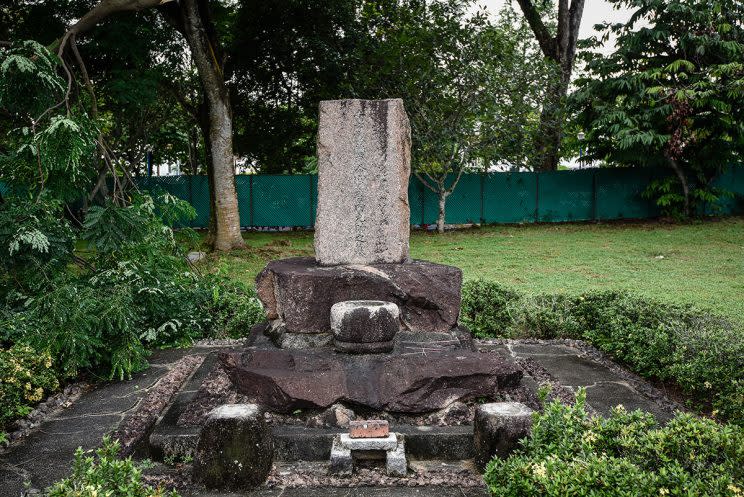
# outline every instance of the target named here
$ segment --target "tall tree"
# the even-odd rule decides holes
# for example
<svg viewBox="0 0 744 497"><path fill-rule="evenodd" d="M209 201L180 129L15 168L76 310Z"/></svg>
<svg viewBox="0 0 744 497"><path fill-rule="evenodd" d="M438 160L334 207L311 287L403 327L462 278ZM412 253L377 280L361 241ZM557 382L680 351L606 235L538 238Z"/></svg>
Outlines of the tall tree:
<svg viewBox="0 0 744 497"><path fill-rule="evenodd" d="M186 39L199 76L203 93L204 117L201 122L208 152L212 219L210 225L210 240L215 250L225 250L245 246L240 231L240 222L234 175L235 169L232 140L233 132L229 93L224 78L224 62L207 0L182 0L176 3L172 0L101 0L66 31L60 42L59 51L62 55L69 45L74 52L76 37L94 27L103 20L116 13L159 7L173 20Z"/></svg>
<svg viewBox="0 0 744 497"><path fill-rule="evenodd" d="M301 0L266 1L262 0L239 0L230 43L226 46L229 56L235 114L235 142L238 153L263 173L294 173L307 170L309 164L315 164L318 101L343 97L343 88L353 67L350 59L358 34L356 27L358 0L326 0L321 2Z"/></svg>
<svg viewBox="0 0 744 497"><path fill-rule="evenodd" d="M576 55L576 48L584 4L584 0L558 0L557 26L554 30L544 21L541 9L534 0L517 0L526 20L531 28L544 56L556 64L559 76L551 81L546 93L542 109L540 130L536 144L540 161L536 168L540 170L556 170L560 157L560 148L565 118L565 104Z"/></svg>
<svg viewBox="0 0 744 497"><path fill-rule="evenodd" d="M367 34L353 59L359 61L350 80L354 95L363 98L403 98L412 127L412 168L417 179L438 197L437 230L441 233L445 229L446 203L465 171L506 158L494 143L501 135L492 131L501 126L510 126L502 118L511 113L505 111L513 100L505 82L516 45L509 40L505 32L491 24L484 12L468 13L471 3L458 0L409 0L401 2L393 0L385 2L366 1L361 14L362 31Z"/></svg>
<svg viewBox="0 0 744 497"><path fill-rule="evenodd" d="M615 165L667 167L673 173L670 177L652 183L650 193L667 212L691 216L700 202L717 203L721 194L711 183L726 167L744 159L744 37L744 5L740 2L725 0L611 0L616 4L633 9L634 13L626 24L605 25L603 36L616 35L616 50L611 55L587 52L587 77L577 80L578 90L574 97L579 112L578 121L587 131L587 143L592 157Z"/></svg>

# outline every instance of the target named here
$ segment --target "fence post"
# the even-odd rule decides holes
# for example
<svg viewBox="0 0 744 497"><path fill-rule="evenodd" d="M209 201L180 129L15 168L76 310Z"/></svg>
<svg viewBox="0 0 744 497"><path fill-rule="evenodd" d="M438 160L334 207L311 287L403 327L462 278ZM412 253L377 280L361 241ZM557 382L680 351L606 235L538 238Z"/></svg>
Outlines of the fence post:
<svg viewBox="0 0 744 497"><path fill-rule="evenodd" d="M309 187L309 194L310 204L309 208L310 214L310 221L309 226L314 227L315 213L315 208L313 194L313 175L308 173Z"/></svg>
<svg viewBox="0 0 744 497"><path fill-rule="evenodd" d="M592 217L595 222L598 220L597 216L598 208L597 204L598 200L597 181L597 173L595 169L592 174Z"/></svg>
<svg viewBox="0 0 744 497"><path fill-rule="evenodd" d="M485 224L485 200L484 196L485 192L484 190L485 186L485 181L486 173L481 171L480 176L480 224L483 225Z"/></svg>
<svg viewBox="0 0 744 497"><path fill-rule="evenodd" d="M539 191L539 181L540 175L539 171L535 171L537 172L534 172L536 181L535 200L536 198L535 215L535 223L539 223L539 204L540 200Z"/></svg>
<svg viewBox="0 0 744 497"><path fill-rule="evenodd" d="M425 223L425 187L422 181L418 179L421 208L421 220L420 225L422 228Z"/></svg>
<svg viewBox="0 0 744 497"><path fill-rule="evenodd" d="M254 228L254 197L253 186L254 176L252 173L249 177L249 226Z"/></svg>
<svg viewBox="0 0 744 497"><path fill-rule="evenodd" d="M184 176L181 176L188 178L188 187L189 199L189 203L193 208L193 175L188 175ZM191 220L190 222L189 220L190 227L194 228L193 227L195 220Z"/></svg>

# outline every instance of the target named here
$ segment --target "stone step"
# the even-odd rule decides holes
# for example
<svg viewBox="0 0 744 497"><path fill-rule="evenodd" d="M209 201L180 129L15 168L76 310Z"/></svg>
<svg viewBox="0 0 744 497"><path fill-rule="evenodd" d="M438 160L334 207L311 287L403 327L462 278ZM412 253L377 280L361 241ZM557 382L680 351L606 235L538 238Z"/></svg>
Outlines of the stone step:
<svg viewBox="0 0 744 497"><path fill-rule="evenodd" d="M391 432L403 434L406 442L406 457L415 460L462 460L474 458L473 429L472 425L439 427L425 426L391 425ZM282 426L273 428L276 461L325 461L329 459L332 442L335 435L346 432L339 429L309 428L301 426Z"/></svg>
<svg viewBox="0 0 744 497"><path fill-rule="evenodd" d="M400 425L392 425L391 431L405 435L407 457L420 460L458 460L474 458L473 431L472 425L441 427ZM311 428L300 426L277 426L272 429L275 449L274 458L278 461L325 461L329 460L333 438L338 434L347 432L341 429ZM166 456L175 457L184 457L192 455L198 441L198 428L178 429L161 426L150 436L150 456L159 460Z"/></svg>

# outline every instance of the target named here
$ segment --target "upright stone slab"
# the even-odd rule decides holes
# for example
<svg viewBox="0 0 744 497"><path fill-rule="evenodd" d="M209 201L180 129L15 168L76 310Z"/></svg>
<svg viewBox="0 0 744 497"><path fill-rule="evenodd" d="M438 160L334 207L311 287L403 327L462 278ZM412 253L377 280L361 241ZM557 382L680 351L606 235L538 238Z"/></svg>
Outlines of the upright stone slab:
<svg viewBox="0 0 744 497"><path fill-rule="evenodd" d="M318 204L315 231L315 251L317 261L323 265L398 263L409 259L410 212L408 198L408 183L410 172L410 125L401 99L383 100L341 100L321 102L318 138Z"/></svg>

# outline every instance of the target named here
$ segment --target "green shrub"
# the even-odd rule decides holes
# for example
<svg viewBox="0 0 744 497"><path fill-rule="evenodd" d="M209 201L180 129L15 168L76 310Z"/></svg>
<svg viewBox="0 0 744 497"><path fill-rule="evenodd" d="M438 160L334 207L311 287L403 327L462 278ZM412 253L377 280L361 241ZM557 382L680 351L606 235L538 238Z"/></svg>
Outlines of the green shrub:
<svg viewBox="0 0 744 497"><path fill-rule="evenodd" d="M8 349L0 349L0 434L9 422L30 412L32 407L43 399L45 395L57 389L59 385L52 366L52 360L49 353L37 351L26 345L15 345Z"/></svg>
<svg viewBox="0 0 744 497"><path fill-rule="evenodd" d="M46 493L47 497L178 497L178 493L174 491L168 492L161 488L154 488L143 483L141 472L130 458L122 459L118 458L120 446L118 441L112 441L106 437L101 448L95 451L95 456L88 455L79 447L76 452L71 476L51 486Z"/></svg>
<svg viewBox="0 0 744 497"><path fill-rule="evenodd" d="M485 479L491 494L501 496L578 496L741 495L744 475L744 429L733 425L722 425L687 414L679 414L664 427L658 426L652 415L640 411L628 412L621 407L616 408L608 418L588 416L585 407L585 391L579 391L575 405L567 406L558 401L547 404L543 412L535 415L531 434L523 440L519 449L505 460L493 459L486 468Z"/></svg>
<svg viewBox="0 0 744 497"><path fill-rule="evenodd" d="M524 296L490 281L465 282L463 289L463 321L479 337L573 338L587 340L599 349L625 364L642 376L676 383L690 396L691 406L710 411L713 415L744 426L744 330L725 319L688 307L665 304L619 292L592 292L577 297L561 296Z"/></svg>
<svg viewBox="0 0 744 497"><path fill-rule="evenodd" d="M493 336L508 337L511 331L511 325L513 321L513 314L518 308L521 298L520 294L512 290L498 284L479 279L465 282L462 288L462 299L460 319L464 324L468 326L475 335L480 337Z"/></svg>
<svg viewBox="0 0 744 497"><path fill-rule="evenodd" d="M545 339L576 336L581 330L580 325L571 312L571 308L574 304L573 299L564 295L540 295L521 297L518 305L513 305L518 308L518 312L513 312L514 320L506 324L506 328L511 330L510 335L515 337L524 336Z"/></svg>
<svg viewBox="0 0 744 497"><path fill-rule="evenodd" d="M0 203L0 299L13 291L30 292L39 291L66 268L73 255L74 235L68 223L58 215L62 208L60 203L45 197L32 201L19 195Z"/></svg>
<svg viewBox="0 0 744 497"><path fill-rule="evenodd" d="M61 377L74 378L83 370L109 370L109 376L122 378L145 366L146 352L140 340L140 330L136 327L137 315L132 299L132 290L124 286L98 288L87 285L85 279L62 284L44 294L28 298L16 315L15 341L31 344L34 348L45 351L55 358L55 365Z"/></svg>
<svg viewBox="0 0 744 497"><path fill-rule="evenodd" d="M573 312L583 331L581 337L591 342L600 349L627 364L640 375L675 382L702 407L710 408L717 416L744 425L744 330L723 319L686 307L664 304L616 292L603 292L577 297Z"/></svg>
<svg viewBox="0 0 744 497"><path fill-rule="evenodd" d="M81 235L91 249L81 267L70 269L72 232L65 242L67 258L54 271L44 275L37 288L15 282L23 265L21 260L9 260L0 270L0 278L9 282L10 289L0 301L0 343L28 343L37 349L50 352L60 377L72 378L84 371L107 374L111 378L124 378L146 366L147 349L188 345L200 337L237 337L247 334L251 326L263 318L263 311L254 292L217 275L201 275L190 266L165 221L173 222L193 214L193 208L167 194L154 197L139 195L131 205L123 207L111 203L91 208ZM27 264L29 273L37 273L47 254L42 250ZM27 202L13 208L11 212L35 211ZM4 239L0 232L0 243L12 243L17 237ZM47 226L54 226L54 215L49 215Z"/></svg>
<svg viewBox="0 0 744 497"><path fill-rule="evenodd" d="M216 275L203 278L203 283L211 286L211 299L203 312L213 317L207 335L216 338L240 338L246 336L252 327L266 318L263 307L256 295L255 290L238 283Z"/></svg>

